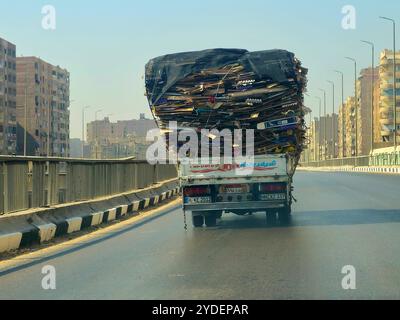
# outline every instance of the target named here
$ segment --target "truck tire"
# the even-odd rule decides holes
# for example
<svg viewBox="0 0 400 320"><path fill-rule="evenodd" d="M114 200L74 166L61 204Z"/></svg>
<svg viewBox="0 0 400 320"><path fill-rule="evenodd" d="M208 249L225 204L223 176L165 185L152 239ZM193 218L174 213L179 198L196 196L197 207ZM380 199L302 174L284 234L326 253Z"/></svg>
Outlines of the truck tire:
<svg viewBox="0 0 400 320"><path fill-rule="evenodd" d="M279 220L283 225L289 225L291 222L291 208L290 206L283 209L282 209L278 212Z"/></svg>
<svg viewBox="0 0 400 320"><path fill-rule="evenodd" d="M207 227L215 227L217 224L217 215L215 214L210 214L205 216L205 223Z"/></svg>
<svg viewBox="0 0 400 320"><path fill-rule="evenodd" d="M276 223L277 215L276 217L276 212L274 211L267 211L266 214L267 220L267 224L270 225L275 225Z"/></svg>
<svg viewBox="0 0 400 320"><path fill-rule="evenodd" d="M223 213L222 211L217 213L216 214L217 219L222 219Z"/></svg>
<svg viewBox="0 0 400 320"><path fill-rule="evenodd" d="M204 217L201 215L193 215L192 218L193 225L195 228L199 228L203 227L204 223Z"/></svg>

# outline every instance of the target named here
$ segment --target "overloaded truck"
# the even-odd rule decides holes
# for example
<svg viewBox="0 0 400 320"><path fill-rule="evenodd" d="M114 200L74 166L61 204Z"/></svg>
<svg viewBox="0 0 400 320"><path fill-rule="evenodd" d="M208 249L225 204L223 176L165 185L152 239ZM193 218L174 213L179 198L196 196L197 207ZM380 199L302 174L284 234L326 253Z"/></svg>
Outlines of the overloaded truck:
<svg viewBox="0 0 400 320"><path fill-rule="evenodd" d="M266 213L268 223L275 223L277 218L284 224L290 223L293 186L293 178L302 152L306 146L306 127L304 119L307 109L304 105L304 94L307 84L307 71L293 53L283 50L272 50L253 52L240 49L214 49L202 51L173 54L151 59L146 66L146 92L151 110L158 125L165 137L167 147L177 153L187 141L173 142L172 135L190 129L198 135L199 146L193 155L193 150L187 151L186 157L179 165L179 177L183 195L183 211L192 213L194 227L214 227L225 212L244 215L260 212ZM233 132L240 130L240 143L217 133L227 129ZM219 147L220 156L216 158L215 147ZM169 127L172 120L176 123L174 128ZM248 131L252 131L251 140L247 135ZM210 144L204 148L204 143Z"/></svg>

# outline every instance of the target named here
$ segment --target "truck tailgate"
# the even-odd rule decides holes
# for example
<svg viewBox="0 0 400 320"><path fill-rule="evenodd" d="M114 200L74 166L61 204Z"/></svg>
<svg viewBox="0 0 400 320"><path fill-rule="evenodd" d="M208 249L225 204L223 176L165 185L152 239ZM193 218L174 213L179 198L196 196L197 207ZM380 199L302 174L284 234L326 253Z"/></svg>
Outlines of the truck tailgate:
<svg viewBox="0 0 400 320"><path fill-rule="evenodd" d="M237 178L241 178L245 179L251 177L250 178L280 176L287 176L288 172L287 159L285 155L266 155L262 156L255 156L254 159L245 159L237 161L232 164L216 163L209 159L209 163L204 164L198 163L180 164L180 179L184 181L197 180L217 180Z"/></svg>

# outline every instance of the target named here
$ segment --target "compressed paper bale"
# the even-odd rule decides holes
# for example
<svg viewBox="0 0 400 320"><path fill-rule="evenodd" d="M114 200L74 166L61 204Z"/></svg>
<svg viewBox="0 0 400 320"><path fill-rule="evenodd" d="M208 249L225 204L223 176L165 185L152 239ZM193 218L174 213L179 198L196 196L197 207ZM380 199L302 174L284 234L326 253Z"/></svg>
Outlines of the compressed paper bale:
<svg viewBox="0 0 400 320"><path fill-rule="evenodd" d="M290 153L298 160L305 145L305 111L303 94L307 84L307 71L295 57L293 53L282 50L274 50L254 52L238 49L215 49L196 52L182 53L164 56L153 59L146 66L146 87L147 95L152 112L160 128L167 128L170 121L177 121L179 129L189 128L204 129L255 129L254 145L256 154L277 153Z"/></svg>

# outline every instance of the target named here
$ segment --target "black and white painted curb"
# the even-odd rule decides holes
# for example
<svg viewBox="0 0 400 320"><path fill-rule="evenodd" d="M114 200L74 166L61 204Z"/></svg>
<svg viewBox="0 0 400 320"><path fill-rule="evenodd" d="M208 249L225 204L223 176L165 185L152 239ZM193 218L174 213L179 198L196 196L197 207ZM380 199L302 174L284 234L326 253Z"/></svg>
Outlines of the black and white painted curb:
<svg viewBox="0 0 400 320"><path fill-rule="evenodd" d="M149 196L142 199L138 199L127 204L111 208L105 211L91 212L85 215L74 217L69 217L60 222L50 223L42 220L29 222L29 226L24 228L26 230L19 232L4 232L0 233L0 253L2 253L28 247L35 244L41 244L58 237L70 234L117 220L129 215L137 215L142 211L150 207L155 206L178 195L181 192L179 187L174 188L163 192L159 194L152 194L149 191Z"/></svg>
<svg viewBox="0 0 400 320"><path fill-rule="evenodd" d="M301 171L312 171L317 172L315 171L324 172L350 172L371 173L375 173L396 174L394 175L400 174L400 167L323 167L319 168L315 167L316 168L310 167L302 167L298 169Z"/></svg>

